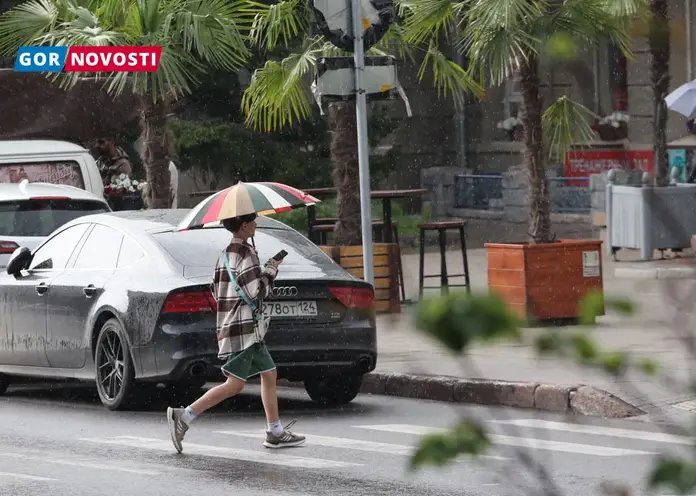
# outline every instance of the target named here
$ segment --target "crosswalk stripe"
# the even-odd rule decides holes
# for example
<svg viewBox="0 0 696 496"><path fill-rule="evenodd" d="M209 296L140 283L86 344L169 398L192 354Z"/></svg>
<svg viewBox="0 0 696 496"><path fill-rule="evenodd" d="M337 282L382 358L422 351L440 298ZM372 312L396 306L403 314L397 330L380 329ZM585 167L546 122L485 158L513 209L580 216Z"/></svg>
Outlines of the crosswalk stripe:
<svg viewBox="0 0 696 496"><path fill-rule="evenodd" d="M574 443L517 437L493 434L487 434L493 444L562 452L600 456L621 456L644 455L653 455L657 453L638 450L606 447L602 446ZM421 435L446 432L446 429L404 424L392 424L390 425L374 425L368 426L362 425L353 427L371 430L416 435Z"/></svg>
<svg viewBox="0 0 696 496"><path fill-rule="evenodd" d="M57 481L58 479L36 476L24 474L5 472L0 472L0 479L5 478L9 478L29 480L38 481Z"/></svg>
<svg viewBox="0 0 696 496"><path fill-rule="evenodd" d="M489 423L493 423L551 430L592 435L627 438L636 440L689 445L694 444L694 440L687 437L657 432L640 431L627 429L588 425L584 424L577 424L548 421L540 419L518 419L514 420L493 420Z"/></svg>
<svg viewBox="0 0 696 496"><path fill-rule="evenodd" d="M0 452L0 457L5 457L19 459L38 461L67 466L75 466L100 470L115 471L143 475L153 476L160 475L160 472L150 470L131 468L127 468L122 466L111 464L96 463L87 461L83 461L59 459L37 456L29 454L13 452Z"/></svg>
<svg viewBox="0 0 696 496"><path fill-rule="evenodd" d="M279 454L275 451L263 450L255 451L229 448L218 446L184 443L184 453L198 455L247 461L282 466L313 469L340 468L362 465L347 462L308 458L290 455ZM157 439L129 436L120 436L112 438L84 438L80 441L102 444L171 452L175 451L171 442Z"/></svg>
<svg viewBox="0 0 696 496"><path fill-rule="evenodd" d="M316 445L320 446L379 453L400 456L411 456L415 451L415 447L411 446L344 438L314 435L315 434L307 434L307 444L310 446ZM214 431L221 434L245 437L252 437L257 438L260 433L256 431ZM501 460L508 460L508 457L492 456L482 456L482 458Z"/></svg>

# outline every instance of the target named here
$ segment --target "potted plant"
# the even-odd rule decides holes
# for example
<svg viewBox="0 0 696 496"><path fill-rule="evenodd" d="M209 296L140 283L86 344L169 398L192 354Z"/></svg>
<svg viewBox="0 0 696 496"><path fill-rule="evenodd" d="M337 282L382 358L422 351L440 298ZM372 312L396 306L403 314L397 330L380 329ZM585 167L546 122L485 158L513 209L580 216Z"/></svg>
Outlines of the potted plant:
<svg viewBox="0 0 696 496"><path fill-rule="evenodd" d="M523 133L522 122L519 116L511 116L497 123L497 128L503 130L506 134L509 141L521 141L523 138Z"/></svg>
<svg viewBox="0 0 696 496"><path fill-rule="evenodd" d="M630 117L628 113L620 111L616 111L600 119L595 122L594 130L598 133L602 141L616 141L626 139L628 135L628 124Z"/></svg>
<svg viewBox="0 0 696 496"><path fill-rule="evenodd" d="M551 229L550 190L546 174L545 149L557 158L562 157L575 141L592 139L593 133L587 118L595 117L591 111L563 96L543 110L540 70L541 54L548 55L549 62L572 60L587 43L599 45L609 37L627 50L630 46L629 25L643 4L640 0L623 2L620 10L611 2L513 2L515 7L503 6L496 0L479 0L468 5L460 40L454 45L467 47L472 74L480 73L493 84L502 85L514 74L518 77L522 98L520 115L524 138L523 176L528 186L525 196L528 200L529 239L510 242L486 243L489 290L501 296L511 308L522 317L532 320L574 319L580 315L580 302L588 293L603 292L601 240L557 240ZM431 27L435 32L442 18L430 19ZM443 9L442 17L452 15Z"/></svg>
<svg viewBox="0 0 696 496"><path fill-rule="evenodd" d="M115 211L132 210L140 210L144 208L144 202L142 197L142 193L148 185L143 181L132 180L125 174L111 176L111 182L104 186L104 195L111 208Z"/></svg>

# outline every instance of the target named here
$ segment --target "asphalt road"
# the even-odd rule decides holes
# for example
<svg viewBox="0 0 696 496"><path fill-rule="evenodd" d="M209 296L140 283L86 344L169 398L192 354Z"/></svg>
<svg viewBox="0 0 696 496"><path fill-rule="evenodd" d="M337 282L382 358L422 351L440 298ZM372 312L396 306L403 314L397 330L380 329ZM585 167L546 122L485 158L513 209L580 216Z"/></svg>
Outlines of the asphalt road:
<svg viewBox="0 0 696 496"><path fill-rule="evenodd" d="M306 446L280 451L265 450L261 445L264 424L261 403L255 387L195 421L187 436L183 455L177 455L170 442L164 412L168 400L158 399L135 412L110 412L102 408L91 388L33 385L13 389L0 400L0 496L27 496L46 494L53 496L196 496L204 494L265 495L275 496L404 495L428 496L542 494L539 483L516 461L514 450L525 450L550 470L553 480L567 495L580 496L599 494L598 487L602 480L632 484L636 495L644 494L644 476L657 452L688 452L690 440L661 432L659 425L632 420L612 421L582 418L582 424L573 423L572 418L530 411L449 405L384 397L362 396L345 408L323 409L313 405L300 390L281 390L282 420L298 419L295 431L308 435ZM407 470L407 460L419 435L452 425L461 414L486 419L495 444L488 459L461 460L444 469L428 469L414 475Z"/></svg>

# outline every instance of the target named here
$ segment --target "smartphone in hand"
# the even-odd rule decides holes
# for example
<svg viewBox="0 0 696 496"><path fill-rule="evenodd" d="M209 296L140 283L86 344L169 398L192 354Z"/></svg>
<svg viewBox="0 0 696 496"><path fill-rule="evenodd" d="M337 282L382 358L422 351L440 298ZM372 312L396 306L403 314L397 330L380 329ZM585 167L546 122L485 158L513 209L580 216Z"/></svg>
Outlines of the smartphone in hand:
<svg viewBox="0 0 696 496"><path fill-rule="evenodd" d="M280 252L276 254L273 258L274 260L279 261L283 260L288 254L288 252L284 250L281 250Z"/></svg>

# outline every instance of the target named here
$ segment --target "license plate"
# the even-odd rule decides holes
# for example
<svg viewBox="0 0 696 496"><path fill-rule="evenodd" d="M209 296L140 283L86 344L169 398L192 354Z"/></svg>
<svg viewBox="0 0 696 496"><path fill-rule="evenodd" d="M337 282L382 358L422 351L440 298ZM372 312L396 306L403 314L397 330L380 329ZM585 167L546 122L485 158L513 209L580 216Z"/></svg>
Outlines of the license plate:
<svg viewBox="0 0 696 496"><path fill-rule="evenodd" d="M273 318L274 317L278 318L282 317L286 318L299 317L316 317L318 314L316 301L292 301L288 302L265 302L263 313Z"/></svg>

